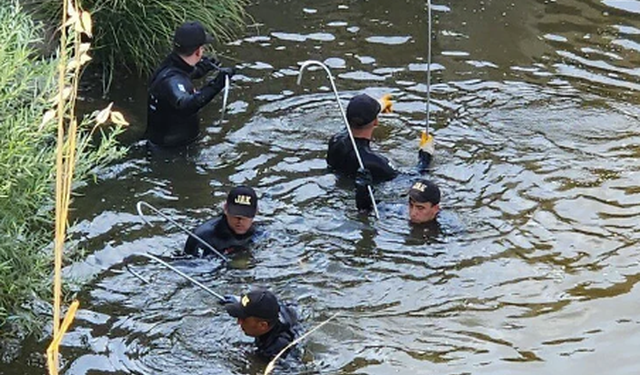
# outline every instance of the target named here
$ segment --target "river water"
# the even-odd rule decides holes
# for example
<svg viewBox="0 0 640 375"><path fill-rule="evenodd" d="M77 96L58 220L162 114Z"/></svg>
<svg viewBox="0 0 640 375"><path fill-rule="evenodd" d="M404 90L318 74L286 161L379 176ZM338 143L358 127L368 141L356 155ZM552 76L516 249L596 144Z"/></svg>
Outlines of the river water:
<svg viewBox="0 0 640 375"><path fill-rule="evenodd" d="M183 246L184 234L150 214L156 227L145 226L134 210L136 201L146 200L190 228L219 213L226 193L235 184L252 184L261 196L259 220L269 235L253 252L224 269L215 261L175 261L175 265L220 293L237 293L257 285L269 286L283 299L296 302L308 328L339 311L341 315L306 341L304 366L279 373L319 372L329 374L640 374L640 257L639 253L640 171L640 0L505 1L501 0L438 2L434 7L432 114L438 157L429 176L442 186L444 213L455 223L439 233L426 233L407 224L403 192L411 182L410 176L378 187L376 194L382 201L382 220L357 216L351 185L325 170L326 141L343 126L324 73L307 71L300 87L295 84L300 62L314 58L331 66L344 102L355 93L394 94L395 113L382 116L376 144L400 169L411 171L417 160L417 138L425 122L427 25L424 2L392 0L360 1L257 1L249 10L255 22L242 37L221 50L242 68L233 82L229 108L223 126L206 126L206 136L186 153L148 155L145 147L132 141L144 130L146 91L144 80L117 82L112 96L133 123L129 136L134 146L126 159L102 172L97 184L88 186L75 201L73 237L91 255L66 269L66 275L79 281L80 312L61 349L66 375L113 374L259 374L265 365L250 358L250 342L209 295L135 253L147 252L168 257ZM31 339L14 362L0 366L0 374L42 374L44 342ZM219 117L220 98L202 113L207 124ZM125 265L149 279L149 285L130 275Z"/></svg>

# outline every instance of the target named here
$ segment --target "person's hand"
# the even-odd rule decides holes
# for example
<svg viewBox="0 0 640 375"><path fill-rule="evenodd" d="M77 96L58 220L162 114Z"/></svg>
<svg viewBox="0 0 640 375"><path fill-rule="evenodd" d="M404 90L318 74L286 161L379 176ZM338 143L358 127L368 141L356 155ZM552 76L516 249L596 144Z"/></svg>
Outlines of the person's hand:
<svg viewBox="0 0 640 375"><path fill-rule="evenodd" d="M222 76L222 79L224 79L224 76L229 76L227 77L231 78L235 75L236 71L235 68L230 67L226 67L224 68L220 68L219 71L218 76Z"/></svg>
<svg viewBox="0 0 640 375"><path fill-rule="evenodd" d="M211 71L218 69L217 65L219 62L214 58L205 57L200 58L202 59L195 65L194 70L191 75L193 79L198 79L203 77L207 75Z"/></svg>
<svg viewBox="0 0 640 375"><path fill-rule="evenodd" d="M373 184L373 180L371 172L368 169L364 168L359 168L356 173L356 177L355 182L357 186L369 186Z"/></svg>
<svg viewBox="0 0 640 375"><path fill-rule="evenodd" d="M196 64L196 68L200 70L202 72L206 74L207 73L218 68L219 61L214 58L216 57L209 57L205 56Z"/></svg>
<svg viewBox="0 0 640 375"><path fill-rule="evenodd" d="M216 77L208 82L208 86L209 85L213 87L217 90L221 90L224 88L225 84L225 77L227 77L231 78L235 73L235 69L233 68L220 68Z"/></svg>
<svg viewBox="0 0 640 375"><path fill-rule="evenodd" d="M431 134L427 134L424 130L422 133L420 142L419 147L419 151L421 151L430 155L433 156L435 152L435 143L434 138Z"/></svg>
<svg viewBox="0 0 640 375"><path fill-rule="evenodd" d="M222 300L217 301L220 305L224 305L237 303L240 301L239 297L232 295L224 295Z"/></svg>
<svg viewBox="0 0 640 375"><path fill-rule="evenodd" d="M385 94L378 100L381 106L381 110L380 113L391 113L392 111L393 103L391 99L392 99L392 95L390 94Z"/></svg>

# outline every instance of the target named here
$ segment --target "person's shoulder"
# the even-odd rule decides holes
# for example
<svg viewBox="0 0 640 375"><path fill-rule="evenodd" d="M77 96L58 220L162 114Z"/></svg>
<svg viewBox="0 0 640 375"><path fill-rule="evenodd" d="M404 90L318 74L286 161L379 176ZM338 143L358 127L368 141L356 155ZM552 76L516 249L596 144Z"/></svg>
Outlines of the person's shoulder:
<svg viewBox="0 0 640 375"><path fill-rule="evenodd" d="M348 136L345 130L339 131L341 132L336 133L330 138L329 143L329 148L344 144L345 140L349 137Z"/></svg>
<svg viewBox="0 0 640 375"><path fill-rule="evenodd" d="M283 322L291 327L299 324L299 316L297 311L294 305L285 303L284 302L280 302L281 319Z"/></svg>
<svg viewBox="0 0 640 375"><path fill-rule="evenodd" d="M200 225L194 230L195 234L199 236L202 234L213 232L218 224L219 224L221 219L222 219L222 216L218 216L208 220Z"/></svg>

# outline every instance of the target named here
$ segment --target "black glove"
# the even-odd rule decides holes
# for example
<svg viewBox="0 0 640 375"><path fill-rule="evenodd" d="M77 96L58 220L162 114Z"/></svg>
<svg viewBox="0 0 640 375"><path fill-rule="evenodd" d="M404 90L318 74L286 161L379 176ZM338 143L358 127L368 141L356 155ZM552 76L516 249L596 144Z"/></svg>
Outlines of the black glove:
<svg viewBox="0 0 640 375"><path fill-rule="evenodd" d="M373 184L373 179L371 173L368 169L359 168L356 173L356 178L355 182L356 188L356 205L358 210L363 211L369 211L373 209L373 204L370 196L368 187Z"/></svg>
<svg viewBox="0 0 640 375"><path fill-rule="evenodd" d="M222 300L217 301L220 305L224 305L237 303L240 301L239 297L232 295L224 295Z"/></svg>
<svg viewBox="0 0 640 375"><path fill-rule="evenodd" d="M355 180L356 186L360 185L362 186L373 185L373 179L371 173L368 169L364 168L359 168L356 173L356 178Z"/></svg>
<svg viewBox="0 0 640 375"><path fill-rule="evenodd" d="M205 68L207 72L210 71L214 70L219 68L220 63L219 59L218 61L215 57L210 57L204 56L200 61L196 66L199 64Z"/></svg>
<svg viewBox="0 0 640 375"><path fill-rule="evenodd" d="M191 75L191 79L198 79L203 77L209 72L218 69L217 65L219 64L219 61L214 58L210 58L205 56L195 65L193 73Z"/></svg>
<svg viewBox="0 0 640 375"><path fill-rule="evenodd" d="M210 86L214 87L218 92L222 90L224 88L225 82L225 77L229 77L230 79L234 74L235 76L235 69L233 68L220 68L218 73L216 77L208 82L207 84Z"/></svg>
<svg viewBox="0 0 640 375"><path fill-rule="evenodd" d="M232 67L228 67L224 68L220 68L219 71L218 76L222 76L223 81L224 80L224 76L229 76L227 77L232 78L236 73L236 69Z"/></svg>

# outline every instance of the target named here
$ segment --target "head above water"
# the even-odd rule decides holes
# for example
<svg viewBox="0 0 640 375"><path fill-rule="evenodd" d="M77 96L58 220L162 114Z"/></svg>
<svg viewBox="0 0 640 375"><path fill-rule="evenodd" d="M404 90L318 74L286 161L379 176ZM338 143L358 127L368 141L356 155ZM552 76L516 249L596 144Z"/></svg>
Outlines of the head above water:
<svg viewBox="0 0 640 375"><path fill-rule="evenodd" d="M439 187L432 181L423 179L415 182L409 190L408 194L409 196L409 211L410 221L415 224L420 224L429 222L435 219L440 209L439 205L441 197L441 193Z"/></svg>
<svg viewBox="0 0 640 375"><path fill-rule="evenodd" d="M252 337L258 337L263 335L271 330L279 318L280 308L279 303L275 295L270 291L263 289L255 289L241 296L240 301L236 303L226 305L225 308L230 316L237 318L238 323L245 334Z"/></svg>
<svg viewBox="0 0 640 375"><path fill-rule="evenodd" d="M346 112L347 120L353 132L370 130L377 125L377 118L382 109L380 102L374 98L366 94L360 94L353 97L349 102Z"/></svg>
<svg viewBox="0 0 640 375"><path fill-rule="evenodd" d="M239 235L245 234L251 227L253 223L253 220L258 210L258 198L253 188L246 186L240 186L232 189L229 193L224 207L224 211L228 225L232 230L235 233Z"/></svg>
<svg viewBox="0 0 640 375"><path fill-rule="evenodd" d="M196 54L201 54L196 58L199 60L204 52L204 45L212 43L214 39L211 35L207 33L203 25L199 22L195 21L185 22L175 31L173 41L173 47L174 51L184 58L187 57L192 57Z"/></svg>

